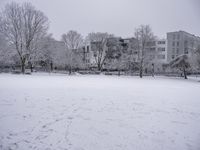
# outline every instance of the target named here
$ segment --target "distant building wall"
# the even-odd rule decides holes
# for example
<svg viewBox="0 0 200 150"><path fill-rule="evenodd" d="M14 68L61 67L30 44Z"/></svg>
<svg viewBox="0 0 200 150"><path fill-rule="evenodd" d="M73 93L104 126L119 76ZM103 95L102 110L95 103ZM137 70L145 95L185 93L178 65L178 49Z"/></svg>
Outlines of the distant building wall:
<svg viewBox="0 0 200 150"><path fill-rule="evenodd" d="M199 44L200 46L200 37L193 35L184 31L178 31L174 32L168 32L167 35L167 61L169 62L179 56L183 54L187 54L192 56L192 55L197 47Z"/></svg>
<svg viewBox="0 0 200 150"><path fill-rule="evenodd" d="M155 67L153 68L155 72L160 72L164 71L163 65L167 63L167 40L163 39L161 40L157 40L151 41L151 44L147 44L146 48L145 49L145 55L147 56L145 56L147 60L146 60L148 63L147 68L148 70L152 70L152 67Z"/></svg>

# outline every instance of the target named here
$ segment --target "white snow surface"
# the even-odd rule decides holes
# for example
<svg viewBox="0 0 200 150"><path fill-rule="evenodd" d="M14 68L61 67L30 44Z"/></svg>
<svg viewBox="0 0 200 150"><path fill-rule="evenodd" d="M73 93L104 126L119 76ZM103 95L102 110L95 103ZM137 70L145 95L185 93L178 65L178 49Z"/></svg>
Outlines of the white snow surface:
<svg viewBox="0 0 200 150"><path fill-rule="evenodd" d="M8 74L0 74L0 150L98 150L200 150L200 82L193 80L176 79L161 77L145 77L141 79L137 77L124 77L97 75L90 75L80 76L82 75L71 76L55 74L14 75Z"/></svg>

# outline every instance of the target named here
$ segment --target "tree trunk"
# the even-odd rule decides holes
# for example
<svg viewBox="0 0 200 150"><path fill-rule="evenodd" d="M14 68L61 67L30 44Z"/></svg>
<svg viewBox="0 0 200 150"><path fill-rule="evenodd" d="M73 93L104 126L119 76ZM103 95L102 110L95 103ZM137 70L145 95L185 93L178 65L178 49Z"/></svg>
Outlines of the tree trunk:
<svg viewBox="0 0 200 150"><path fill-rule="evenodd" d="M187 73L185 69L185 67L183 70L184 78L187 79Z"/></svg>
<svg viewBox="0 0 200 150"><path fill-rule="evenodd" d="M98 67L98 71L101 71L101 64L99 62Z"/></svg>
<svg viewBox="0 0 200 150"><path fill-rule="evenodd" d="M33 65L34 64L30 63L31 74L33 71Z"/></svg>
<svg viewBox="0 0 200 150"><path fill-rule="evenodd" d="M154 77L154 64L152 64L152 77Z"/></svg>
<svg viewBox="0 0 200 150"><path fill-rule="evenodd" d="M118 76L122 75L120 74L120 70L118 70Z"/></svg>
<svg viewBox="0 0 200 150"><path fill-rule="evenodd" d="M143 61L141 59L139 71L140 78L144 77L143 76Z"/></svg>
<svg viewBox="0 0 200 150"><path fill-rule="evenodd" d="M53 70L53 62L51 62L50 65L51 73Z"/></svg>
<svg viewBox="0 0 200 150"><path fill-rule="evenodd" d="M143 76L143 72L141 67L140 69L140 78L144 77Z"/></svg>
<svg viewBox="0 0 200 150"><path fill-rule="evenodd" d="M72 67L70 65L69 70L69 75L71 75L72 71Z"/></svg>
<svg viewBox="0 0 200 150"><path fill-rule="evenodd" d="M25 71L25 66L26 58L24 57L25 58L21 58L21 71L24 75Z"/></svg>
<svg viewBox="0 0 200 150"><path fill-rule="evenodd" d="M24 75L25 71L25 64L22 60L21 67L21 71Z"/></svg>

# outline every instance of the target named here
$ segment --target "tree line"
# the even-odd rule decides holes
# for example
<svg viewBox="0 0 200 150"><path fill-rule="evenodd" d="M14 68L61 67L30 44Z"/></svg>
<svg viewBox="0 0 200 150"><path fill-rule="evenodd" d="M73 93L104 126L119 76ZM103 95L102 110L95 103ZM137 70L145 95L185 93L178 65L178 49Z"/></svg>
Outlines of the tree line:
<svg viewBox="0 0 200 150"><path fill-rule="evenodd" d="M0 14L0 64L11 64L16 66L20 66L22 73L25 73L25 69L30 68L32 72L36 66L40 66L52 71L53 69L60 68L66 69L71 73L75 68L82 69L90 69L86 57L90 57L86 47L89 42L90 44L95 65L98 71L105 69L114 68L119 71L132 70L135 68L139 73L139 77L143 78L144 68L149 65L151 66L151 59L153 59L146 55L146 47L156 39L150 26L148 25L141 25L135 29L134 37L128 45L123 42L120 43L121 38L116 38L113 34L96 32L98 33L89 33L85 39L78 31L71 30L61 36L61 41L56 41L51 34L48 33L49 25L49 20L43 12L37 9L30 3L25 3L21 4L13 2L6 5L4 9ZM186 76L186 69L191 68L191 64L186 57L181 57L175 62L170 63L172 68L181 68ZM200 48L198 48L195 53L199 64ZM180 61L181 58L185 61Z"/></svg>

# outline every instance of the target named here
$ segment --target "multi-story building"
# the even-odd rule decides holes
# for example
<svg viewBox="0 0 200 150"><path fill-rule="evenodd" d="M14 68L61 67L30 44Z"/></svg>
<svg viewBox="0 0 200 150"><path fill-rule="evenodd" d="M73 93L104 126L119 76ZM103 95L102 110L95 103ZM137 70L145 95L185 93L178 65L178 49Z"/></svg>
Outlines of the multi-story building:
<svg viewBox="0 0 200 150"><path fill-rule="evenodd" d="M156 72L161 72L165 71L166 64L167 64L174 59L179 56L183 54L187 54L192 57L193 57L194 52L200 43L200 37L191 34L184 31L178 31L174 32L168 32L167 34L167 38L165 39L157 39L148 43L145 48L145 58L147 63L148 61L148 66L147 64L146 69L151 70L153 65L155 73ZM107 41L111 43L112 48L118 48L122 49L124 53L130 53L131 56L134 56L130 59L134 59L135 62L137 62L139 57L139 52L136 46L137 39L133 38L128 38L124 39L119 37L114 37L116 38L109 38ZM90 66L96 66L95 62L94 53L92 50L91 42L87 47L87 61Z"/></svg>
<svg viewBox="0 0 200 150"><path fill-rule="evenodd" d="M167 63L167 43L166 45L167 41L164 39L162 40L155 40L147 43L146 47L145 48L145 58L146 60L144 61L148 62L148 66L147 64L146 68L148 70L154 69L155 72L160 72L164 71L164 67L163 65Z"/></svg>
<svg viewBox="0 0 200 150"><path fill-rule="evenodd" d="M169 62L179 56L183 54L189 54L187 55L192 56L194 54L195 50L200 43L200 37L194 35L186 32L184 31L177 31L175 32L168 32L167 35L167 61Z"/></svg>
<svg viewBox="0 0 200 150"><path fill-rule="evenodd" d="M148 42L146 47L145 50L145 61L149 64L145 66L147 70L151 70L152 64L153 64L155 72L156 71L163 71L163 64L166 64L167 62L167 41L165 40L153 40L155 41ZM137 40L134 38L128 38L124 39L119 37L116 37L112 38L108 38L107 41L106 48L111 49L111 51L115 51L119 50L122 52L132 56L130 57L125 58L128 59L132 59L129 61L133 61L137 63L139 60L140 54L138 49L137 48ZM98 44L97 42L94 42L89 45L94 45L92 46L90 46L90 64L93 66L95 66L95 61L94 55L92 51L92 49L93 46ZM112 59L108 61L111 64L113 60ZM116 52L113 54L117 55L118 53Z"/></svg>
<svg viewBox="0 0 200 150"><path fill-rule="evenodd" d="M153 41L150 46L147 46L146 49L147 54L145 55L149 55L149 60L154 66L154 70L157 72L161 72L165 70L165 64L167 64L177 57L181 55L186 54L190 56L188 57L194 57L195 53L195 51L200 44L200 37L194 35L186 32L184 31L178 31L174 32L168 32L167 35L167 39Z"/></svg>
<svg viewBox="0 0 200 150"><path fill-rule="evenodd" d="M89 66L91 62L90 63L91 59L90 61L91 56L89 55L91 55L90 50L90 44L89 46L88 44L84 46L79 49L79 52L82 57L82 59L83 63L84 63L88 66Z"/></svg>
<svg viewBox="0 0 200 150"><path fill-rule="evenodd" d="M164 38L163 40L157 40L156 43L156 48L157 54L156 61L162 63L167 63L167 42Z"/></svg>

